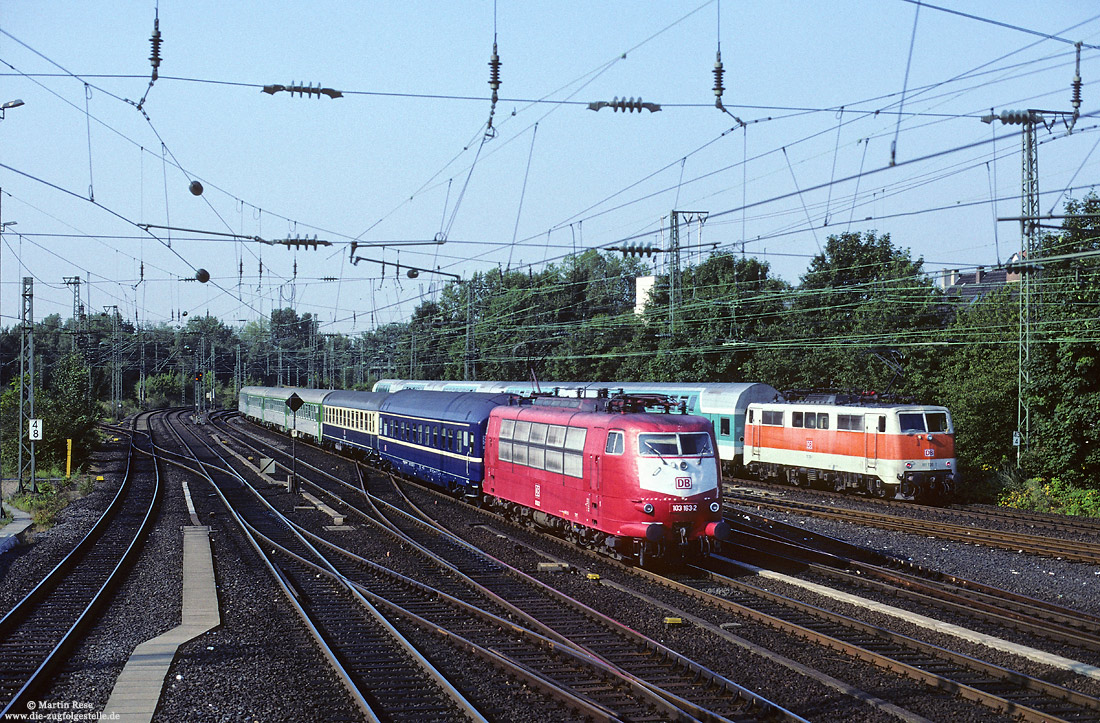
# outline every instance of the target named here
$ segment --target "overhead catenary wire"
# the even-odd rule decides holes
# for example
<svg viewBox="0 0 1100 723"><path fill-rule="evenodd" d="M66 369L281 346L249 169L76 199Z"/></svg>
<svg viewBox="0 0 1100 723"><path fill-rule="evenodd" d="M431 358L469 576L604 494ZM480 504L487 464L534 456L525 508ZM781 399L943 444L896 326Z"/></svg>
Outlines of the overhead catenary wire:
<svg viewBox="0 0 1100 723"><path fill-rule="evenodd" d="M743 208L747 207L746 199L742 197L742 201L741 205ZM742 193L744 193L745 189L748 185L747 183L742 183ZM742 218L746 218L747 214L744 209L742 212ZM745 165L742 165L742 173L745 174ZM853 198L853 207L856 202L855 196ZM838 127L837 131L839 136L840 129ZM833 187L833 186L830 186L830 193ZM677 186L679 188L681 184L678 183ZM681 168L683 168L683 164L681 162ZM509 253L511 254L512 250L510 249ZM866 149L866 145L864 148ZM744 234L741 235L744 236Z"/></svg>
<svg viewBox="0 0 1100 723"><path fill-rule="evenodd" d="M901 114L904 109L905 95L907 89L913 53L921 3L920 0L916 2L917 7L914 18L909 50L906 66L901 97L899 104L899 112L896 123L894 139L891 144L890 161L891 166L895 165L896 159L896 150L897 140L900 133Z"/></svg>

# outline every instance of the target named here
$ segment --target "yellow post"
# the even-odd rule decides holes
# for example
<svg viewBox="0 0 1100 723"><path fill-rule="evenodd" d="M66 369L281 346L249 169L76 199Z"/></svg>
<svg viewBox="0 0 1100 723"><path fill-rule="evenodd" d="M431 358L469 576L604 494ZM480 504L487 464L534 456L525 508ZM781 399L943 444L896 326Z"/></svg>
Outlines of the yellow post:
<svg viewBox="0 0 1100 723"><path fill-rule="evenodd" d="M72 438L67 439L67 449L66 472L66 476L67 478L71 477L71 468L72 446Z"/></svg>

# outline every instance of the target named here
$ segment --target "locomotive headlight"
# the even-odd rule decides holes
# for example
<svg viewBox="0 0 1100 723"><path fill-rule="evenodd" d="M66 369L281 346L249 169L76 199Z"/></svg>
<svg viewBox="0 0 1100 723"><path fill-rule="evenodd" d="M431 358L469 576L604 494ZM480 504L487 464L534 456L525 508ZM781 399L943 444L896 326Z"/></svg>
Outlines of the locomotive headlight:
<svg viewBox="0 0 1100 723"><path fill-rule="evenodd" d="M682 471L686 471L688 465L686 461L686 460L682 460L679 466Z"/></svg>
<svg viewBox="0 0 1100 723"><path fill-rule="evenodd" d="M711 513L718 513L721 509L721 504L716 501L709 504L711 505L709 506Z"/></svg>
<svg viewBox="0 0 1100 723"><path fill-rule="evenodd" d="M651 515L654 513L654 506L650 503L646 503L643 507L643 513Z"/></svg>

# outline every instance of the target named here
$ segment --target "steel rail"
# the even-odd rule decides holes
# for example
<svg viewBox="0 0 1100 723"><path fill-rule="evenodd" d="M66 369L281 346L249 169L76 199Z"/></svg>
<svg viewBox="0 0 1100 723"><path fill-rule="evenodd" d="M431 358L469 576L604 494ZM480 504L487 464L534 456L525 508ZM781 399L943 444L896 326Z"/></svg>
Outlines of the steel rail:
<svg viewBox="0 0 1100 723"><path fill-rule="evenodd" d="M1045 538L1030 534L1001 532L934 521L899 518L887 514L852 510L837 510L814 504L790 501L766 500L735 495L727 495L727 501L748 504L760 509L767 509L811 516L821 519L863 524L881 529L939 537L950 540L970 543L1093 564L1100 564L1100 545L1068 540Z"/></svg>
<svg viewBox="0 0 1100 723"><path fill-rule="evenodd" d="M760 558L759 566L780 571L792 566L800 567L794 574L810 572L854 588L875 591L890 597L908 599L924 608L934 607L1080 648L1100 652L1100 617L1048 604L989 586L980 591L929 579L932 571L924 571L925 577L880 565L846 558L841 552L823 553L815 544L817 535L807 540L801 530L792 530L787 537L778 533L775 528L767 530L745 524L739 517L725 520L737 533L723 545L728 557L735 551L739 559Z"/></svg>
<svg viewBox="0 0 1100 723"><path fill-rule="evenodd" d="M1085 694L932 645L891 631L748 585L711 570L696 567L697 579L675 580L643 570L634 570L636 574L736 614L839 651L874 665L896 671L921 682L952 692L991 708L1017 716L1026 721L1046 721L1070 711L1074 720L1100 720L1100 700ZM955 679L925 669L901 658L919 659L921 655L968 670L967 679ZM742 600L737 601L726 595L715 595L701 588L713 586L718 581ZM1019 700L1033 696L1046 698L1051 709L1038 709ZM1018 700L983 689L981 685L997 688L1011 685ZM890 647L897 647L899 652L891 653Z"/></svg>
<svg viewBox="0 0 1100 723"><path fill-rule="evenodd" d="M767 700L707 669L650 639L589 608L498 560L468 543L433 521L420 519L373 495L367 495L373 505L381 505L397 514L403 523L426 527L432 536L443 536L449 545L455 545L464 550L464 554L474 556L506 571L508 575L538 589L558 602L572 607L586 617L617 630L619 634L634 638L645 648L671 660L676 660L692 672L693 677L713 680L736 696L765 710L771 709L778 715L789 720L801 720L796 716ZM429 549L427 554L433 559L442 562L469 579L480 590L487 590L490 598L498 602L504 597L481 582L487 572L479 568L476 574L479 580L475 581L454 560L447 562L441 558L440 554ZM645 681L643 677L638 679L650 689L685 709L704 717L709 714L704 708L664 689L651 681ZM587 645L569 644L588 655L593 655L620 670L622 674L631 675L620 663L616 664ZM570 640L569 635L557 632L538 622L538 616L519 610L524 619L533 621L556 638ZM345 489L354 490L354 487L323 470L317 470L325 477L336 481ZM406 544L425 546L425 540L418 540L414 538L407 538ZM336 498L355 510L355 505L343 498ZM311 484L316 489L325 490L304 479L303 484ZM392 526L402 527L400 523L391 521ZM358 511L369 519L369 513ZM547 614L544 609L539 611L542 616ZM516 607L509 602L510 609Z"/></svg>
<svg viewBox="0 0 1100 723"><path fill-rule="evenodd" d="M705 720L724 720L700 710L688 701L680 700L678 705L664 696L658 696L646 685L606 662L599 660L553 628L463 572L453 564L406 535L378 509L378 503L385 506L390 504L367 493L360 465L356 465L360 484L358 488L315 466L299 460L298 468L311 470L355 494L360 494L375 514L360 509L324 487L302 476L300 482L338 502L342 502L363 521L376 525L398 542L415 548L435 564L461 579L465 584L505 610L510 615L524 622L531 630L524 632L549 640L553 650L560 652L568 650L571 657L592 661L602 676L610 676L633 690L633 694L662 710L661 716L676 720L696 720L685 709L695 712ZM590 699L591 693L578 693L573 687L585 688L575 681L572 686L555 681L532 668L530 662L524 663L514 659L516 652L505 654L493 648L491 658L514 674L539 680L539 689L565 702L576 697L598 711L607 707ZM462 636L438 622L424 621L434 629L458 640ZM351 554L320 537L299 529L303 533L343 555ZM460 600L451 594L433 588L428 600L435 604L435 595ZM498 619L516 634L522 629L503 618ZM430 526L434 533L450 537L451 533L438 526ZM473 652L480 654L477 644L467 640L463 643ZM591 681L591 690L600 691L603 686ZM430 523L410 517L412 523L424 525ZM393 508L398 514L407 515L404 511ZM471 608L467 614L481 608ZM265 443L251 434L259 443Z"/></svg>
<svg viewBox="0 0 1100 723"><path fill-rule="evenodd" d="M276 579L330 663L341 677L359 706L373 721L379 714L374 708L385 707L372 692L369 696L376 702L371 704L353 675L346 667L336 644L329 640L332 630L326 635L316 618L318 601L314 600L306 604L296 590L292 589L284 571L275 564L266 548L258 543L251 531L254 530L212 477L208 477L220 499L241 527L242 531ZM432 679L463 715L473 720L484 720L482 715L434 665L383 616L356 591L344 585L343 590L352 597L355 606L362 610L399 647L403 650L428 678ZM278 524L284 525L308 551L323 563L325 567L334 570L324 556L294 531L293 525L253 488L218 451L196 434L199 441L225 465L219 471L234 476L267 511ZM202 466L217 467L198 459L190 445L179 438L180 442ZM391 715L382 712L383 718Z"/></svg>
<svg viewBox="0 0 1100 723"><path fill-rule="evenodd" d="M141 501L135 480L138 473L134 459L135 442L132 431L123 481L111 502L92 528L58 564L0 620L0 647L6 660L4 682L5 699L0 718L7 718L24 712L28 703L79 640L79 636L89 629L97 613L122 582L125 572L140 550L158 512L161 496L160 472L153 457L153 483L147 503L138 508L141 521L129 536L124 535L126 521L119 521L119 537L112 539L104 535L123 514L127 506ZM61 621L51 622L48 616L68 611L73 613ZM49 602L63 595L66 601L54 605ZM36 638L43 634L50 636L44 643ZM26 661L33 666L28 673ZM128 539L121 551L118 546ZM91 579L82 582L81 575ZM98 544L105 539L110 544ZM13 682L17 687L11 694Z"/></svg>

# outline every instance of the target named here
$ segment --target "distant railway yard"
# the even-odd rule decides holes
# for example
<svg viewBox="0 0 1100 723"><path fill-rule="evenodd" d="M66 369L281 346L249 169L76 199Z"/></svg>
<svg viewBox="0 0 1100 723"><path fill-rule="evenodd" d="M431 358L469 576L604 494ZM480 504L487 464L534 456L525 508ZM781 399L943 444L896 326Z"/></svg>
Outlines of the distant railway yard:
<svg viewBox="0 0 1100 723"><path fill-rule="evenodd" d="M128 720L797 720L916 721L1099 720L1100 706L1100 558L1094 521L959 505L934 507L726 478L721 511L730 533L706 555L680 561L617 561L405 478L259 426L232 411L197 420L190 412L165 410L139 415L116 429L95 460L102 482L63 511L53 528L32 533L0 557L0 689L5 720L30 712L70 712L72 721L116 714Z"/></svg>

